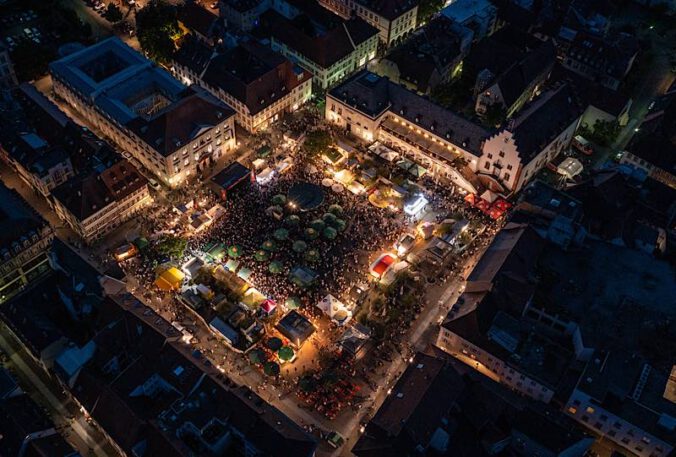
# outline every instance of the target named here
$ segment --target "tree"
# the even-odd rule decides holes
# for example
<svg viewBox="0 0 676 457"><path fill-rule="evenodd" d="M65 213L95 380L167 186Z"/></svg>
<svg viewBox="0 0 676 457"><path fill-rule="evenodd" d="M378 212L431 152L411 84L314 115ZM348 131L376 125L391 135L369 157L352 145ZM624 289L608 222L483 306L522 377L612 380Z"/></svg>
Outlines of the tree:
<svg viewBox="0 0 676 457"><path fill-rule="evenodd" d="M162 1L155 0L137 12L136 16L137 34L139 42L144 52L152 59L159 62L166 62L170 60L175 49L173 38L177 37L180 33L178 22L176 9L172 6Z"/></svg>
<svg viewBox="0 0 676 457"><path fill-rule="evenodd" d="M498 103L493 103L487 107L484 117L486 124L492 127L498 127L505 121L506 115L506 111L502 104Z"/></svg>
<svg viewBox="0 0 676 457"><path fill-rule="evenodd" d="M615 141L621 130L621 128L617 121L608 121L599 119L595 121L593 128L591 128L585 124L580 128L580 132L584 137L601 146L610 146Z"/></svg>
<svg viewBox="0 0 676 457"><path fill-rule="evenodd" d="M418 10L418 23L426 22L435 14L443 8L444 4L444 0L421 0Z"/></svg>
<svg viewBox="0 0 676 457"><path fill-rule="evenodd" d="M458 111L462 111L467 102L471 97L473 85L473 82L464 72L460 78L446 83L443 83L435 87L430 95L432 100L444 107Z"/></svg>
<svg viewBox="0 0 676 457"><path fill-rule="evenodd" d="M35 80L40 78L47 73L48 65L56 56L51 48L39 45L30 40L26 40L18 44L11 54L12 59L17 77L19 81L26 81Z"/></svg>
<svg viewBox="0 0 676 457"><path fill-rule="evenodd" d="M306 152L310 155L317 155L322 153L331 145L332 141L330 133L326 131L322 130L317 130L311 132L307 135L305 140L303 146Z"/></svg>
<svg viewBox="0 0 676 457"><path fill-rule="evenodd" d="M119 8L115 3L109 3L104 16L107 20L113 23L119 22L123 17L122 11Z"/></svg>
<svg viewBox="0 0 676 457"><path fill-rule="evenodd" d="M597 120L594 125L594 133L593 140L597 143L602 146L608 146L613 143L619 134L621 130L621 128L617 121L609 121Z"/></svg>
<svg viewBox="0 0 676 457"><path fill-rule="evenodd" d="M183 256L185 250L187 245L187 241L183 238L172 236L166 236L161 238L156 247L157 253L163 255L167 256L171 258L179 258Z"/></svg>

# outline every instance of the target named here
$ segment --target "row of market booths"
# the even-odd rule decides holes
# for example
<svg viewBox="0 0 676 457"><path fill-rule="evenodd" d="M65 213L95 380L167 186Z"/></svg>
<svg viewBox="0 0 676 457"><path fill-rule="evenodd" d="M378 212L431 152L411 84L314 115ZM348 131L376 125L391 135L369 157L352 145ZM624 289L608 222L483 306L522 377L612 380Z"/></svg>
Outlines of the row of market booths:
<svg viewBox="0 0 676 457"><path fill-rule="evenodd" d="M394 212L405 211L408 216L415 217L420 217L428 203L419 186L414 182L428 171L424 168L405 158L394 159L399 157L398 153L377 142L368 149L371 155L392 164L404 174L395 181L380 175L378 169L374 166L363 167L357 159L355 149L339 141L335 148L331 148L322 155L323 160L329 165L330 176L322 179L322 185L339 193L346 190L356 195L366 195L371 204L382 209L388 209Z"/></svg>
<svg viewBox="0 0 676 457"><path fill-rule="evenodd" d="M465 200L469 205L477 208L493 219L500 219L512 205L504 197L504 190L499 182L484 182L491 177L483 175L473 176L474 180L455 172L452 178L453 183L458 186L462 193L466 194ZM424 176L429 170L403 156L396 151L379 142L375 142L368 148L371 154L395 165L406 172L414 179ZM573 173L577 171L573 164L565 164L569 167L559 172L564 174L574 169Z"/></svg>
<svg viewBox="0 0 676 457"><path fill-rule="evenodd" d="M264 327L260 321L277 313L280 307L285 312L294 312L287 318L283 316L278 325L278 329L297 349L316 330L307 319L296 316L300 303L298 298L292 297L279 306L275 300L265 295L250 283L251 270L236 259L228 258L226 247L221 243L216 243L206 249L203 258L195 256L186 262L180 269L174 266L167 266L158 271L156 285L163 290L178 292L180 300L196 313L235 350L245 352L263 337ZM330 318L339 325L345 325L352 317L352 311L332 296L328 296L318 306L327 312ZM316 273L306 267L297 267L291 271L292 280L302 287L309 287L316 279ZM224 306L228 300L227 295L221 288L234 292L242 298L235 306ZM215 288L205 283L218 284L222 287Z"/></svg>
<svg viewBox="0 0 676 457"><path fill-rule="evenodd" d="M208 227L225 214L225 209L221 204L216 204L207 209L202 207L193 199L189 199L186 203L174 206L173 211L177 217L176 222L178 227L185 227L188 233L199 233Z"/></svg>

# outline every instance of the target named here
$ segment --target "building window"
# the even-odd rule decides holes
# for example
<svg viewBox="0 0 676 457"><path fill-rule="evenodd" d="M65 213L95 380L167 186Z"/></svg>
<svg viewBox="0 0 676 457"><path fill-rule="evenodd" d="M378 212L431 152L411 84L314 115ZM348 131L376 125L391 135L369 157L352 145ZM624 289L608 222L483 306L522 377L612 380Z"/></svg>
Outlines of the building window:
<svg viewBox="0 0 676 457"><path fill-rule="evenodd" d="M510 179L510 174L508 173L507 172L504 176L504 180L507 181Z"/></svg>
<svg viewBox="0 0 676 457"><path fill-rule="evenodd" d="M490 169L490 162L486 161L488 162L485 162L484 168L486 169Z"/></svg>
<svg viewBox="0 0 676 457"><path fill-rule="evenodd" d="M507 170L512 170L513 166L510 164L509 163L506 167Z"/></svg>
<svg viewBox="0 0 676 457"><path fill-rule="evenodd" d="M500 151L499 154L500 157L503 158L505 157L505 153L504 151Z"/></svg>
<svg viewBox="0 0 676 457"><path fill-rule="evenodd" d="M595 411L593 407L589 406L586 408L586 412L590 414L593 414Z"/></svg>

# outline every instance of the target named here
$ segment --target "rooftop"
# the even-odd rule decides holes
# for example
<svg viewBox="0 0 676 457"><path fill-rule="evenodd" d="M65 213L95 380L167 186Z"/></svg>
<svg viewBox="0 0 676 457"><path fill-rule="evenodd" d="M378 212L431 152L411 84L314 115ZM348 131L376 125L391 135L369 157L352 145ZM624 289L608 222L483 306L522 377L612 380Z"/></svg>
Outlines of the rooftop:
<svg viewBox="0 0 676 457"><path fill-rule="evenodd" d="M676 404L663 395L669 379L669 371L662 371L650 366L644 359L629 352L617 351L598 351L593 355L576 388L586 393L599 402L601 407L669 443L676 442L676 431L673 427L673 419L669 430L668 417L676 418Z"/></svg>
<svg viewBox="0 0 676 457"><path fill-rule="evenodd" d="M297 345L301 344L315 332L316 330L314 326L306 317L294 310L292 310L283 317L279 322L276 327L283 335L293 341Z"/></svg>
<svg viewBox="0 0 676 457"><path fill-rule="evenodd" d="M357 3L379 15L389 20L393 20L407 12L418 6L419 1L415 0L358 0Z"/></svg>
<svg viewBox="0 0 676 457"><path fill-rule="evenodd" d="M579 118L586 107L581 104L570 86L566 84L542 94L521 111L514 121L513 125L508 125L507 130L511 131L522 161L526 163L530 161L571 124Z"/></svg>
<svg viewBox="0 0 676 457"><path fill-rule="evenodd" d="M50 230L47 223L21 196L16 190L7 188L5 185L0 183L0 252L6 249L10 251L17 249L21 249L26 246L32 244L43 237L43 233Z"/></svg>
<svg viewBox="0 0 676 457"><path fill-rule="evenodd" d="M609 75L615 78L620 79L624 77L640 48L637 38L625 33L613 34L602 38L582 32L573 32L573 37L566 56L592 66L597 73Z"/></svg>
<svg viewBox="0 0 676 457"><path fill-rule="evenodd" d="M189 2L178 10L178 18L187 28L196 32L205 37L209 38L214 34L219 18L219 17L201 5Z"/></svg>
<svg viewBox="0 0 676 457"><path fill-rule="evenodd" d="M558 189L543 181L536 179L530 183L521 193L516 208L522 210L551 218L559 215L572 220L577 220L581 217L583 209L581 202L568 194Z"/></svg>
<svg viewBox="0 0 676 457"><path fill-rule="evenodd" d="M463 23L477 15L483 15L487 11L497 11L497 8L488 0L457 0L444 7L440 13L459 23Z"/></svg>
<svg viewBox="0 0 676 457"><path fill-rule="evenodd" d="M520 61L516 62L503 73L500 74L495 81L499 87L506 105L508 107L515 103L527 89L533 85L534 81L543 80L543 76L548 74L552 69L556 60L555 48L550 40L535 49L527 53Z"/></svg>
<svg viewBox="0 0 676 457"><path fill-rule="evenodd" d="M560 452L580 441L583 434L571 430L572 422L556 411L539 406L529 407L525 399L506 388L475 372L446 354L433 354L417 353L402 375L351 451L359 457L394 456L410 456L425 450L426 455L488 455L484 449L495 444L509 441L510 435L517 431L536 441L549 450Z"/></svg>
<svg viewBox="0 0 676 457"><path fill-rule="evenodd" d="M310 73L297 67L287 59L255 41L241 42L241 44L212 59L202 77L205 83L211 86L220 88L244 104L248 108L250 115L255 115L291 92L298 86L313 77Z"/></svg>
<svg viewBox="0 0 676 457"><path fill-rule="evenodd" d="M203 130L234 114L228 106L198 88L188 89L163 70L156 67L148 60L126 45L119 38L111 37L50 64L50 71L54 77L67 83L69 87L119 124L132 130L148 144L163 155L169 155L199 135Z"/></svg>
<svg viewBox="0 0 676 457"><path fill-rule="evenodd" d="M585 78L559 65L555 65L551 78L552 81L563 81L569 84L575 91L577 95L583 103L591 105L601 110L614 116L619 116L626 109L627 105L631 102L630 98L618 92L605 87L598 83Z"/></svg>
<svg viewBox="0 0 676 457"><path fill-rule="evenodd" d="M224 0L224 3L235 10L241 12L246 12L258 7L262 2L261 0Z"/></svg>
<svg viewBox="0 0 676 457"><path fill-rule="evenodd" d="M94 98L107 89L148 70L153 71L161 71L155 69L150 61L123 43L119 38L112 37L96 44L82 49L50 64L50 70L52 74L72 85L74 90L89 98Z"/></svg>
<svg viewBox="0 0 676 457"><path fill-rule="evenodd" d="M489 132L482 127L464 118L401 86L391 82L388 78L379 76L367 71L362 71L331 90L328 95L347 104L368 116L374 118L378 117L388 111L407 120L412 124L419 126L427 132L453 144L476 155L480 155L483 141L489 136Z"/></svg>
<svg viewBox="0 0 676 457"><path fill-rule="evenodd" d="M570 320L578 323L585 346L628 351L639 351L651 364L663 370L671 367L668 348L674 349L673 335L676 331L673 319L676 314L676 285L673 280L676 272L670 264L640 251L600 241L589 240L584 249L576 251L564 251L553 245L548 245L538 260L538 274L540 278L532 306L546 309L549 314L557 315L563 320Z"/></svg>
<svg viewBox="0 0 676 457"><path fill-rule="evenodd" d="M198 40L195 35L189 34L180 41L180 46L173 55L173 59L179 64L188 68L197 75L201 75L208 65L214 53L210 47L202 41Z"/></svg>
<svg viewBox="0 0 676 457"><path fill-rule="evenodd" d="M121 201L147 184L147 180L126 160L122 159L101 172L84 173L69 180L52 190L53 197L66 207L78 220L83 221L114 203Z"/></svg>
<svg viewBox="0 0 676 457"><path fill-rule="evenodd" d="M228 118L234 116L235 112L228 106L204 90L195 86L191 86L182 98L147 118L139 116L129 122L127 126L146 142L165 156L170 155L196 138L209 129L223 122Z"/></svg>
<svg viewBox="0 0 676 457"><path fill-rule="evenodd" d="M447 70L454 70L448 66L457 63L463 56L471 41L472 31L456 23L444 16L439 16L417 32L400 46L396 48L387 55L386 59L397 64L402 79L416 85L420 92L427 92L435 69L442 76L447 75Z"/></svg>
<svg viewBox="0 0 676 457"><path fill-rule="evenodd" d="M359 18L345 20L324 10L321 17L315 14L310 16L303 13L290 20L273 10L268 10L261 18L261 23L270 33L274 40L282 43L299 53L322 68L329 68L350 54L360 45L366 41L378 35L378 30Z"/></svg>

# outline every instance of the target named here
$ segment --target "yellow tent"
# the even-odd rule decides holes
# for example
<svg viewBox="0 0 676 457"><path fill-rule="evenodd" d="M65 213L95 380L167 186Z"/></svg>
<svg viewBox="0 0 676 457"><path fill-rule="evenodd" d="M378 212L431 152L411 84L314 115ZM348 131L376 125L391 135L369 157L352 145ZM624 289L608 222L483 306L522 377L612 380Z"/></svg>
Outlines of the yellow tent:
<svg viewBox="0 0 676 457"><path fill-rule="evenodd" d="M155 282L155 285L161 289L169 291L179 289L184 278L184 274L176 267L172 267L163 271L158 277Z"/></svg>

